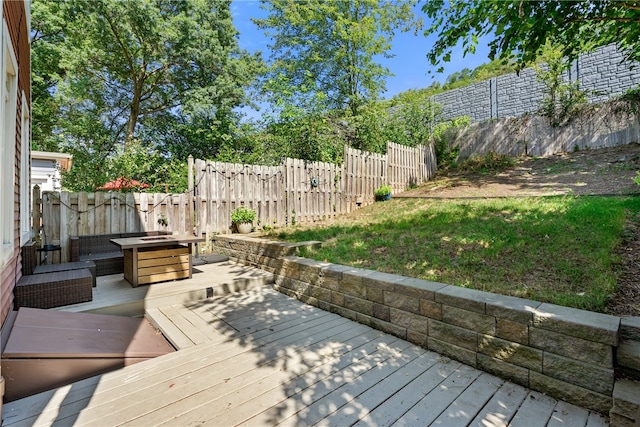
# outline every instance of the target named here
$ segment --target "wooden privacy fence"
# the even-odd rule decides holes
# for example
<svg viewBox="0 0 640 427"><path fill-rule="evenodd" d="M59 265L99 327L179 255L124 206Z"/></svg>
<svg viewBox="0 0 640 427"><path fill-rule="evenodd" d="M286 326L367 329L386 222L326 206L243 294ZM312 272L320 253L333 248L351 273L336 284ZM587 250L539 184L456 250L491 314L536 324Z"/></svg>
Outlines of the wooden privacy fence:
<svg viewBox="0 0 640 427"><path fill-rule="evenodd" d="M62 245L61 262L69 261L69 236L100 234L109 234L161 230L192 233L193 223L188 194L167 194L100 192L93 193L83 192L76 193L62 192L43 192L41 199L34 190L34 233L40 233L42 244ZM40 214L43 220L39 231L36 226Z"/></svg>
<svg viewBox="0 0 640 427"><path fill-rule="evenodd" d="M246 206L257 211L257 226L261 228L312 222L336 216L373 202L375 189L384 184L391 185L394 193L402 192L408 187L431 179L437 170L433 145L412 148L389 142L386 155L376 154L345 147L343 165L287 158L280 166L257 166L197 160L190 161L189 190L182 194L164 194L101 192L91 193L45 192L41 200L34 194L34 225L42 213L42 233L43 243L62 245L62 261L68 260L69 236L163 230L206 235L208 241L210 235L231 232L231 213L237 206Z"/></svg>
<svg viewBox="0 0 640 427"><path fill-rule="evenodd" d="M196 234L229 233L231 212L238 206L246 206L257 211L258 226L282 226L316 221L347 213L358 207L374 202L374 189L384 184L391 185L395 193L403 191L408 187L429 180L435 175L436 167L435 152L433 146L406 147L398 144L387 143L387 154L377 154L345 147L343 165L287 158L280 166L255 166L199 160L195 160L195 182L194 186Z"/></svg>

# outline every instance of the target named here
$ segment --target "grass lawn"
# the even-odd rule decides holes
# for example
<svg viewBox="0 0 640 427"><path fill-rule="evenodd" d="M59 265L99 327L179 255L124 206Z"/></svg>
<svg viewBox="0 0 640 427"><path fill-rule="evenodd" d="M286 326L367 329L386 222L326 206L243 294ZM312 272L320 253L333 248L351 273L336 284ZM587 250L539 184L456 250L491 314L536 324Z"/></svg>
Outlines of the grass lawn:
<svg viewBox="0 0 640 427"><path fill-rule="evenodd" d="M638 220L640 209L640 197L587 197L561 196L554 197L481 199L477 200L394 199L366 207L329 224L295 228L277 233L276 237L288 241L318 240L324 242L323 247L313 252L305 251L299 255L319 260L391 273L595 311L604 311L607 298L615 289L619 259L615 250L624 237L625 220Z"/></svg>

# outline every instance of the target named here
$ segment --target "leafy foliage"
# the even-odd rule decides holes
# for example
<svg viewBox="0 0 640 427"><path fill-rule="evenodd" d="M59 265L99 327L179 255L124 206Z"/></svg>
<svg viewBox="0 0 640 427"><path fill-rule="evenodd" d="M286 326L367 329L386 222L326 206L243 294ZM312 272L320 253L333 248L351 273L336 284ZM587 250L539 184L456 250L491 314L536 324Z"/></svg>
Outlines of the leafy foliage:
<svg viewBox="0 0 640 427"><path fill-rule="evenodd" d="M566 59L562 57L562 50L547 43L542 49L541 58L544 62L544 65L534 67L538 81L543 83L545 90L545 95L541 103L540 113L550 119L553 126L557 126L563 123L570 117L577 112L588 103L585 92L580 90L578 82L566 82L563 76L565 71L569 65Z"/></svg>
<svg viewBox="0 0 640 427"><path fill-rule="evenodd" d="M439 168L452 168L456 167L460 150L458 146L453 146L451 142L452 133L458 128L466 126L470 124L470 118L466 116L447 121L440 122L434 127L433 138L435 151L437 162Z"/></svg>
<svg viewBox="0 0 640 427"><path fill-rule="evenodd" d="M231 219L233 224L251 223L256 219L256 214L255 210L248 208L244 206L240 206L233 210L231 214Z"/></svg>
<svg viewBox="0 0 640 427"><path fill-rule="evenodd" d="M63 182L66 190L77 191L93 191L98 187L109 181L122 177L129 179L135 179L151 186L143 190L147 192L184 192L187 187L187 163L177 160L169 160L156 151L149 151L139 140L133 140L120 152L114 156L109 156L99 165L91 158L93 155L86 152L78 152L74 160L75 166L63 176Z"/></svg>
<svg viewBox="0 0 640 427"><path fill-rule="evenodd" d="M383 197L387 196L392 193L392 189L391 186L387 185L381 185L381 186L375 189L374 191L374 195L376 199L385 198Z"/></svg>
<svg viewBox="0 0 640 427"><path fill-rule="evenodd" d="M347 107L353 116L357 116L361 107L371 100L376 99L385 88L385 77L390 75L390 71L376 62L376 56L389 56L392 38L396 30L406 31L421 28L421 21L414 18L411 8L416 1L398 2L385 2L377 0L341 0L333 1L309 0L303 1L275 0L263 0L263 7L268 11L268 17L253 20L272 40L271 75L285 75L293 88L309 87L311 91L326 96L326 108L339 110Z"/></svg>
<svg viewBox="0 0 640 427"><path fill-rule="evenodd" d="M251 56L239 49L230 11L230 0L211 2L200 0L183 1L175 0L73 0L38 0L33 2L33 23L34 121L44 126L34 134L34 146L68 151L83 162L74 162L97 177L103 163L136 138L149 151L157 151L168 159L175 158L184 160L189 154L211 158L225 147L234 145L240 116L233 110L245 103L245 90L260 67L260 56ZM79 181L68 185L83 186L87 182ZM68 180L82 174L68 174Z"/></svg>
<svg viewBox="0 0 640 427"><path fill-rule="evenodd" d="M437 35L437 39L427 56L433 65L449 61L453 49L461 43L464 53L474 53L479 39L485 36L494 38L489 42L489 59L515 60L519 70L536 61L541 48L549 41L562 47L562 56L573 59L581 52L600 45L614 43L626 53L628 59L636 61L640 59L640 24L640 9L636 2L622 2L611 0L595 0L567 1L557 0L541 2L490 0L477 0L454 2L436 0L425 2L423 10L434 24L424 33Z"/></svg>

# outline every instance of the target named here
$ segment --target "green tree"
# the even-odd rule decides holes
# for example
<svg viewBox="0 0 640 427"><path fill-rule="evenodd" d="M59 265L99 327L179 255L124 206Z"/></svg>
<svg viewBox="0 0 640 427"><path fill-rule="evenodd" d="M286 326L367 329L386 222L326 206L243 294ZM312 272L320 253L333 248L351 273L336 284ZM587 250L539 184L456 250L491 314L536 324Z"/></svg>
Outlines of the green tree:
<svg viewBox="0 0 640 427"><path fill-rule="evenodd" d="M385 78L392 73L375 61L378 56L390 57L391 41L396 30L407 31L421 29L421 21L415 18L411 9L415 1L345 0L325 1L317 0L293 1L287 0L262 0L263 8L268 11L268 17L253 20L272 39L271 76L282 74L291 82L292 87L308 87L326 97L327 108L339 109L348 108L354 116L358 114L360 107L371 100L375 100L385 88Z"/></svg>
<svg viewBox="0 0 640 427"><path fill-rule="evenodd" d="M234 109L245 104L245 89L252 82L260 60L258 55L251 56L238 48L237 33L232 23L229 0L211 2L204 0L72 0L37 0L33 2L34 26L34 81L41 83L34 99L34 129L41 123L54 123L45 131L54 137L57 145L99 162L117 153L118 148L138 137L148 149L157 148L167 156L185 157L189 154L215 154L236 128L239 118ZM52 138L43 132L38 138ZM173 139L160 137L167 134L174 135Z"/></svg>
<svg viewBox="0 0 640 427"><path fill-rule="evenodd" d="M579 88L579 82L567 82L564 76L565 71L569 66L568 60L562 57L562 49L547 44L541 49L540 58L545 64L540 65L534 65L537 80L543 84L544 90L544 96L541 102L540 114L549 118L552 126L558 126L562 124L583 107L588 104L586 93Z"/></svg>
<svg viewBox="0 0 640 427"><path fill-rule="evenodd" d="M462 1L428 0L421 8L432 21L431 27L426 30L425 35L437 35L436 42L426 56L434 66L449 60L453 49L461 43L465 54L474 52L479 39L484 36L491 37L489 58L515 59L519 70L536 61L543 46L549 41L562 47L562 56L572 59L585 50L604 44L614 43L625 52L629 60L640 61L640 5L635 1L597 0L567 1L478 0Z"/></svg>
<svg viewBox="0 0 640 427"><path fill-rule="evenodd" d="M57 2L35 3L31 9L32 37L31 61L32 75L32 84L31 88L32 104L32 120L35 125L32 128L33 149L48 151L58 151L60 141L55 132L59 115L59 106L55 99L55 87L64 75L64 71L60 65L60 47L63 42L63 33L62 29L64 25L63 15L59 10L61 4Z"/></svg>

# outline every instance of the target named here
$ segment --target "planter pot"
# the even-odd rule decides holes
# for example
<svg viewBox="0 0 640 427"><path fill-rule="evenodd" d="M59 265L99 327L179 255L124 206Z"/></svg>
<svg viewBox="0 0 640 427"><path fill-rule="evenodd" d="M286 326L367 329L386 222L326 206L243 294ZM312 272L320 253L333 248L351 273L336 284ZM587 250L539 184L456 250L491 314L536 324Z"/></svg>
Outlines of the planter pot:
<svg viewBox="0 0 640 427"><path fill-rule="evenodd" d="M390 200L392 196L390 192L389 194L382 196L375 196L375 200L378 201L383 201Z"/></svg>
<svg viewBox="0 0 640 427"><path fill-rule="evenodd" d="M236 226L238 233L243 234L247 234L251 232L253 227L252 223L237 223Z"/></svg>

